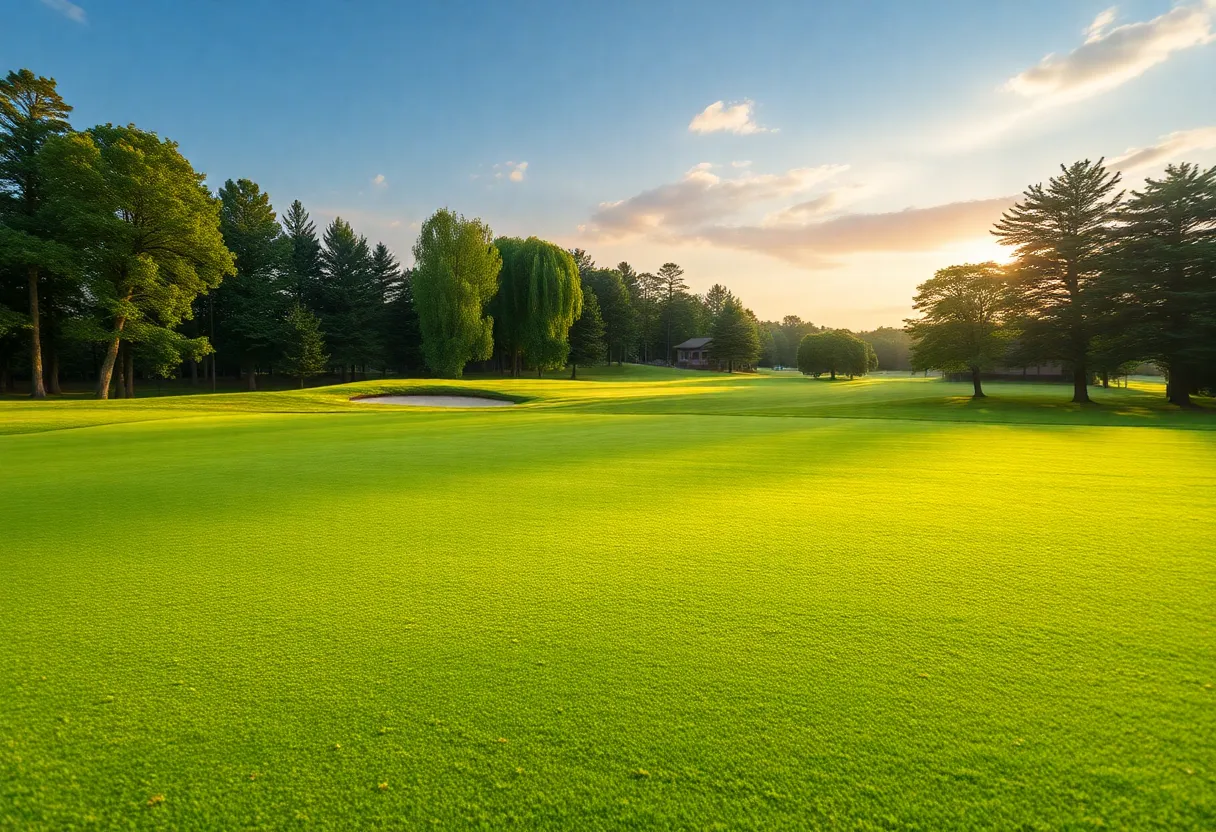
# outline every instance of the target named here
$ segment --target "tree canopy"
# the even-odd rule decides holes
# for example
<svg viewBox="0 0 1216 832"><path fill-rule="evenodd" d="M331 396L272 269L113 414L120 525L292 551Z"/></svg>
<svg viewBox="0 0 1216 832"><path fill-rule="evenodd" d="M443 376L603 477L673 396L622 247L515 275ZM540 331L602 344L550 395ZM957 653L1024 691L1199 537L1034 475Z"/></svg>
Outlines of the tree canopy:
<svg viewBox="0 0 1216 832"><path fill-rule="evenodd" d="M728 293L712 325L711 334L712 339L710 351L715 360L726 365L728 372L733 372L736 365L751 365L758 359L760 352L760 341L755 323L736 298Z"/></svg>
<svg viewBox="0 0 1216 832"><path fill-rule="evenodd" d="M798 367L801 373L817 377L827 373L833 381L839 373L851 377L864 375L877 367L877 358L871 346L846 330L826 330L806 335L798 347Z"/></svg>
<svg viewBox="0 0 1216 832"><path fill-rule="evenodd" d="M495 340L508 358L513 374L518 375L521 359L540 369L564 367L569 352L568 331L582 311L583 297L578 268L574 257L567 251L551 243L532 237L525 239L503 237L494 242L502 260L497 291L491 308L495 319Z"/></svg>

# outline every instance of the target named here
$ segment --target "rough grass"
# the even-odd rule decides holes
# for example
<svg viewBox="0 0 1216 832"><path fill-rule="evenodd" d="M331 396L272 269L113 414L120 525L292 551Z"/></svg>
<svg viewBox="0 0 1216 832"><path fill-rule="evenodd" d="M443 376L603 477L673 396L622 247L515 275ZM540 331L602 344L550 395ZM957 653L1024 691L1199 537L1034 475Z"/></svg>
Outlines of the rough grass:
<svg viewBox="0 0 1216 832"><path fill-rule="evenodd" d="M989 401L968 403L965 386L918 378L836 382L613 369L585 380L366 383L305 391L113 401L0 402L0 823L3 828L403 828L420 827L1003 829L1212 829L1216 815L1216 415L1170 409L1151 386L1097 393L1098 406L1072 408L1065 388L993 384ZM416 410L349 402L350 397L425 388L484 390L524 400L520 407L490 412Z"/></svg>

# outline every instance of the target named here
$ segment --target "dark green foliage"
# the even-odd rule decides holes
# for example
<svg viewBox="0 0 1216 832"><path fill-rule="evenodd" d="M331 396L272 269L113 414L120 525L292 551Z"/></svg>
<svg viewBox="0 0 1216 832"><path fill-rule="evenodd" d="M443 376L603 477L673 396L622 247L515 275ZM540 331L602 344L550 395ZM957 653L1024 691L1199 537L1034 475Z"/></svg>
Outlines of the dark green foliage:
<svg viewBox="0 0 1216 832"><path fill-rule="evenodd" d="M283 349L285 368L288 374L299 377L301 387L305 386L305 379L323 373L328 365L329 357L325 352L324 340L320 327L320 321L315 315L296 303L291 308L286 319Z"/></svg>
<svg viewBox="0 0 1216 832"><path fill-rule="evenodd" d="M322 255L322 274L314 309L319 318L332 361L337 364L344 379L355 370L379 359L381 350L380 335L383 307L383 293L378 277L373 270L372 255L366 238L356 234L351 225L339 217L335 219L325 231Z"/></svg>
<svg viewBox="0 0 1216 832"><path fill-rule="evenodd" d="M760 353L760 342L755 321L746 313L739 301L728 293L717 316L713 322L711 332L711 355L721 365L725 365L729 373L738 365L749 366L756 362Z"/></svg>
<svg viewBox="0 0 1216 832"><path fill-rule="evenodd" d="M247 389L256 389L256 366L272 359L284 337L283 329L291 284L285 279L292 244L283 234L267 193L262 192L257 184L247 179L236 181L228 180L218 193L221 202L220 225L225 244L234 256L236 272L214 292L218 324L215 347L220 357L234 360L245 375Z"/></svg>
<svg viewBox="0 0 1216 832"><path fill-rule="evenodd" d="M568 354L568 330L581 312L583 300L578 270L574 259L569 252L551 243L532 237L525 240L517 238L500 238L494 242L502 258L497 292L491 306L495 323L494 329L496 343L508 360L514 374L518 375L522 360L540 370L565 366Z"/></svg>
<svg viewBox="0 0 1216 832"><path fill-rule="evenodd" d="M803 338L819 328L795 315L787 315L779 322L764 322L760 325L767 337L762 336L762 349L761 364L767 366L797 367L798 363L798 350Z"/></svg>
<svg viewBox="0 0 1216 832"><path fill-rule="evenodd" d="M322 272L321 245L310 217L299 200L294 200L283 219L283 227L290 244L288 284L297 303L313 302L319 290Z"/></svg>
<svg viewBox="0 0 1216 832"><path fill-rule="evenodd" d="M706 293L704 300L706 308L711 320L716 320L723 310L725 305L734 295L724 286L720 284L714 284Z"/></svg>
<svg viewBox="0 0 1216 832"><path fill-rule="evenodd" d="M1101 343L1124 348L1104 363L1116 364L1133 357L1156 362L1168 373L1168 400L1179 405L1190 405L1190 395L1199 387L1206 372L1210 384L1216 363L1216 167L1205 171L1192 164L1170 165L1162 179L1148 179L1142 190L1133 192L1120 214L1119 242L1110 260L1108 293L1114 323L1110 336Z"/></svg>
<svg viewBox="0 0 1216 832"><path fill-rule="evenodd" d="M983 397L980 374L996 366L1006 354L1007 333L1003 326L1007 311L1007 287L1001 268L994 262L954 266L938 270L933 278L919 285L914 307L922 317L908 321L908 331L912 338L912 367L919 370L938 369L948 373L967 372L971 375L975 398Z"/></svg>
<svg viewBox="0 0 1216 832"><path fill-rule="evenodd" d="M585 297L588 292L593 292L596 296L604 327L604 336L608 360L615 358L619 364L626 359L636 337L636 314L631 304L629 290L619 269L592 269L583 276Z"/></svg>
<svg viewBox="0 0 1216 832"><path fill-rule="evenodd" d="M413 295L420 325L424 358L429 368L438 376L460 377L466 364L471 361L488 359L492 355L494 322L483 310L495 295L502 262L489 227L477 219L469 220L447 209L441 209L424 222L413 250L416 265L412 274Z"/></svg>
<svg viewBox="0 0 1216 832"><path fill-rule="evenodd" d="M70 131L67 115L73 109L59 96L54 79L35 76L28 68L8 74L0 83L0 282L23 282L25 286L33 398L43 398L46 394L43 382L41 296L46 288L42 285L44 276L56 275L61 295L73 264L70 249L63 245L60 225L46 209L45 200L47 183L41 152L47 141Z"/></svg>
<svg viewBox="0 0 1216 832"><path fill-rule="evenodd" d="M576 378L578 365L594 365L603 361L606 354L606 347L604 339L605 328L596 294L589 288L582 292L583 301L581 314L569 329L569 362L572 368L571 379Z"/></svg>
<svg viewBox="0 0 1216 832"><path fill-rule="evenodd" d="M1017 258L1011 270L1013 326L1018 332L1018 344L1028 359L1057 359L1071 367L1074 375L1074 402L1087 403L1091 340L1098 331L1102 296L1101 277L1112 243L1111 225L1123 194L1115 192L1121 174L1108 172L1101 162L1084 161L1061 167L1062 174L1049 180L1047 187L1037 184L1026 189L1023 200L1006 212L993 231L1003 244L1015 247Z"/></svg>
<svg viewBox="0 0 1216 832"><path fill-rule="evenodd" d="M666 337L663 359L666 363L672 361L673 330L675 329L675 322L677 302L687 296L687 286L683 278L684 270L672 261L661 265L655 282L662 300L663 321Z"/></svg>
<svg viewBox="0 0 1216 832"><path fill-rule="evenodd" d="M420 371L425 368L419 319L414 303L412 277L409 271L403 273L397 294L385 307L385 347L387 361L398 370L406 374Z"/></svg>
<svg viewBox="0 0 1216 832"><path fill-rule="evenodd" d="M798 349L798 368L803 373L817 377L827 373L833 381L839 373L852 377L866 374L877 367L877 358L871 346L846 330L825 330L805 336Z"/></svg>

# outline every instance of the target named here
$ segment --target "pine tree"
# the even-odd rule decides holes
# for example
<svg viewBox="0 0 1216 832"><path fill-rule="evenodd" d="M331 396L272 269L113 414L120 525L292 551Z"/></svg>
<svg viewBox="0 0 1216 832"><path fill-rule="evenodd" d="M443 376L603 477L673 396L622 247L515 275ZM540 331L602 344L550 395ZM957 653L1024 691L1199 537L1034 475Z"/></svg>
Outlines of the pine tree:
<svg viewBox="0 0 1216 832"><path fill-rule="evenodd" d="M1063 174L1052 178L1046 187L1038 183L1025 190L1024 199L1004 214L993 231L1002 244L1014 247L1018 256L1012 270L1012 295L1020 348L1033 355L1057 359L1071 366L1074 379L1074 403L1088 403L1090 344L1098 329L1102 274L1112 239L1112 223L1123 193L1114 193L1121 175L1107 171L1101 159L1095 163L1086 160L1061 169Z"/></svg>
<svg viewBox="0 0 1216 832"><path fill-rule="evenodd" d="M342 380L348 380L348 373L380 357L380 316L383 310L382 296L376 276L373 272L371 253L366 238L356 234L350 224L338 216L325 230L322 257L322 276L317 294L316 310L332 359L339 364Z"/></svg>
<svg viewBox="0 0 1216 832"><path fill-rule="evenodd" d="M722 308L712 325L710 351L715 360L721 364L726 363L728 373L732 372L736 364L753 365L760 355L760 342L755 322L747 315L740 302L732 296L724 300Z"/></svg>
<svg viewBox="0 0 1216 832"><path fill-rule="evenodd" d="M58 94L54 79L37 76L27 69L9 73L0 83L0 258L0 264L24 273L27 290L31 364L31 397L45 398L42 346L41 279L45 273L64 273L71 270L71 252L55 238L55 225L43 215L47 185L38 155L49 139L69 133L68 113L73 109Z"/></svg>
<svg viewBox="0 0 1216 832"><path fill-rule="evenodd" d="M324 351L325 347L319 319L314 315L297 303L292 306L286 320L283 356L288 374L297 376L300 380L300 388L304 387L306 378L322 374L328 365L329 357Z"/></svg>
<svg viewBox="0 0 1216 832"><path fill-rule="evenodd" d="M1157 362L1167 372L1167 394L1170 402L1189 407L1191 394L1216 365L1216 167L1205 170L1187 163L1167 167L1164 178L1147 180L1142 190L1133 192L1120 214L1121 226L1118 245L1111 259L1109 287L1113 325L1105 340L1123 342L1124 350L1109 363L1119 363L1127 354Z"/></svg>
<svg viewBox="0 0 1216 832"><path fill-rule="evenodd" d="M296 302L303 304L314 302L319 291L322 268L321 257L321 246L316 233L316 229L300 200L294 200L283 218L283 227L291 247L289 261L289 288Z"/></svg>
<svg viewBox="0 0 1216 832"><path fill-rule="evenodd" d="M606 350L604 340L605 329L596 294L588 288L583 293L582 313L569 329L569 361L572 370L571 379L577 379L577 368L580 364L585 366L599 363L603 360Z"/></svg>
<svg viewBox="0 0 1216 832"><path fill-rule="evenodd" d="M666 336L664 362L671 362L672 338L676 301L687 292L687 286L683 279L684 270L675 263L667 262L658 270L657 281L662 295L663 309Z"/></svg>

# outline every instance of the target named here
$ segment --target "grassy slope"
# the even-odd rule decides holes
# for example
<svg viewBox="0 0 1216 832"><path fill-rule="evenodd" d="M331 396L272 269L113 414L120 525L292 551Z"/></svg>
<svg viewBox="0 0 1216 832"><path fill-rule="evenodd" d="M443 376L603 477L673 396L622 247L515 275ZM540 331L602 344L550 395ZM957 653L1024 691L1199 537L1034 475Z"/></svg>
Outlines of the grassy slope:
<svg viewBox="0 0 1216 832"><path fill-rule="evenodd" d="M831 385L795 378L738 378L644 370L582 382L480 379L462 385L530 398L528 405L497 412L408 411L348 403L351 395L410 386L372 383L300 392L94 402L0 402L0 434L0 463L0 826L41 828L462 825L466 823L581 826L952 828L1209 828L1216 823L1216 434L1213 414L1171 411L1151 389L1104 393L1099 408L1072 409L1062 388L1003 385L980 406L958 399L965 387L905 378ZM740 414L866 418L752 418Z"/></svg>

